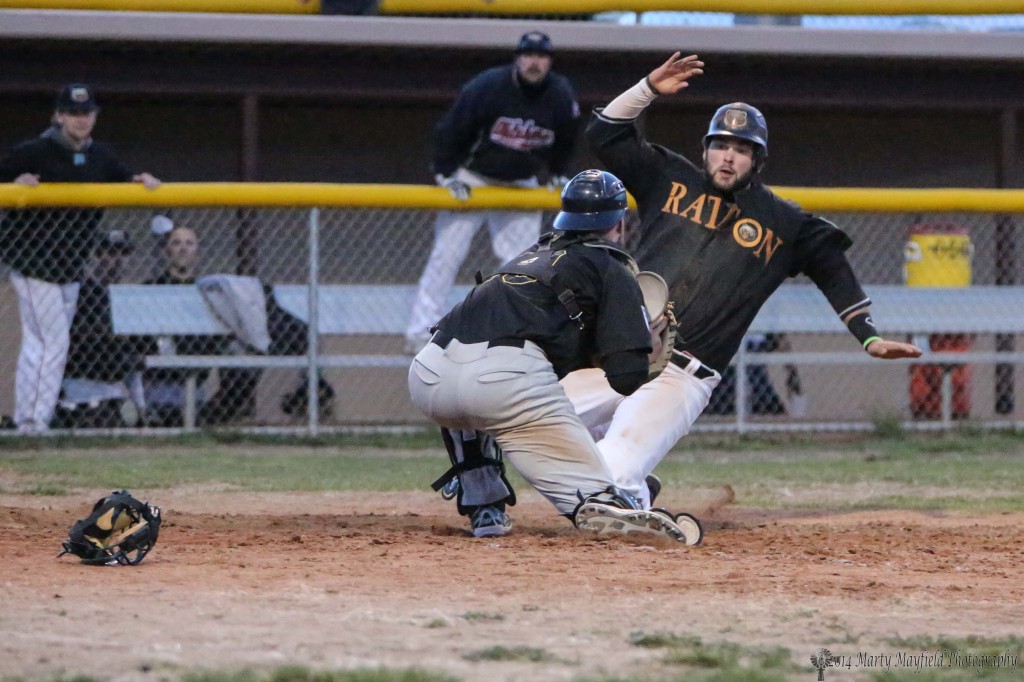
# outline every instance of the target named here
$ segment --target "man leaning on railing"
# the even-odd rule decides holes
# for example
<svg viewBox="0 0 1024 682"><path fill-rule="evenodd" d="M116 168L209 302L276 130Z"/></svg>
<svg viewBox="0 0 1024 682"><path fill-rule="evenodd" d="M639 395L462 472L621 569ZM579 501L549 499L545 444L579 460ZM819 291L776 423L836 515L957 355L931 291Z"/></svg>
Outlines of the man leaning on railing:
<svg viewBox="0 0 1024 682"><path fill-rule="evenodd" d="M19 431L36 432L48 430L54 414L69 349L70 329L76 307L83 267L94 245L103 209L50 208L9 211L0 224L0 259L12 268L11 279L18 298L22 336L15 381L15 424ZM60 90L51 126L36 138L20 143L0 163L0 181L36 186L42 182L140 182L149 190L159 186L160 181L148 173L136 174L118 160L109 147L91 138L100 108L90 87L73 83Z"/></svg>

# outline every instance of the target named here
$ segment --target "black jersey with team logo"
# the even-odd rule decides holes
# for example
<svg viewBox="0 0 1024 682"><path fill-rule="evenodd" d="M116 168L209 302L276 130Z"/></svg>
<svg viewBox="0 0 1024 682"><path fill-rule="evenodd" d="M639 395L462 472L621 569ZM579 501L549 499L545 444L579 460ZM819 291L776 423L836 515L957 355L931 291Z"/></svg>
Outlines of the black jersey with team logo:
<svg viewBox="0 0 1024 682"><path fill-rule="evenodd" d="M552 174L566 175L578 130L579 109L572 86L565 77L551 71L539 85L520 83L514 65L488 69L477 75L464 86L457 100L436 125L433 172L450 176L460 165L476 173L500 180L509 181L534 177L546 164Z"/></svg>
<svg viewBox="0 0 1024 682"><path fill-rule="evenodd" d="M103 210L92 208L47 208L8 211L0 223L0 259L25 276L57 283L65 283L81 280L83 267L94 245L97 228L103 216ZM0 182L10 182L23 173L31 173L39 176L40 181L48 183L127 182L133 178L133 172L119 161L109 147L99 142L93 142L82 150L69 149L54 128L39 137L16 146L0 163Z"/></svg>
<svg viewBox="0 0 1024 682"><path fill-rule="evenodd" d="M655 271L668 282L679 325L675 348L692 354L720 372L728 365L759 309L786 278L805 273L817 284L838 314L865 304L866 298L844 254L852 242L847 235L830 222L807 213L793 203L783 200L755 179L747 188L726 195L714 188L702 170L681 155L644 140L633 122L604 118L598 110L587 129L587 139L602 162L621 180L637 201L641 220L641 238L635 254L641 269Z"/></svg>
<svg viewBox="0 0 1024 682"><path fill-rule="evenodd" d="M476 287L437 324L436 328L464 343L529 340L541 347L559 379L575 369L600 366L610 374L637 368L609 368L605 360L614 354L621 361L624 353L631 353L645 375L651 339L641 291L634 276L606 247L618 248L607 242L545 235L539 245L502 266L497 273ZM570 289L578 309L559 300L558 294ZM542 283L552 273L558 273L552 287ZM578 320L571 318L577 311L581 313Z"/></svg>

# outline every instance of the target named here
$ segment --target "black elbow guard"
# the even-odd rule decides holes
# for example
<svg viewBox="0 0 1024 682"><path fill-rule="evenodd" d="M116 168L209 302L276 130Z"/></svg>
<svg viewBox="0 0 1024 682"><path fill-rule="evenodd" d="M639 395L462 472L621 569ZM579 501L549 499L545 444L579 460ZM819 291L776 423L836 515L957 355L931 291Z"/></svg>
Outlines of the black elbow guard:
<svg viewBox="0 0 1024 682"><path fill-rule="evenodd" d="M607 376L610 386L619 394L627 396L632 394L648 380L648 373L645 368L643 371L618 374Z"/></svg>
<svg viewBox="0 0 1024 682"><path fill-rule="evenodd" d="M647 353L643 350L635 350L613 353L604 358L602 365L610 385L616 392L622 395L631 395L648 380L648 364Z"/></svg>

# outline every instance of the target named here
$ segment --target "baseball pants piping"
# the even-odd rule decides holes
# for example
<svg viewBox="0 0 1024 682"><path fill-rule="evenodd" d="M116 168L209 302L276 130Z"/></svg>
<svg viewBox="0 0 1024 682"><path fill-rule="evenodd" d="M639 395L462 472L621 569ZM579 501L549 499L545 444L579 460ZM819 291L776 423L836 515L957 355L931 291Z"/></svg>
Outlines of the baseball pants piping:
<svg viewBox="0 0 1024 682"><path fill-rule="evenodd" d="M34 432L48 429L56 407L70 344L70 329L75 312L80 284L76 283L58 284L27 277L15 271L10 274L18 299L22 336L22 341L17 363L15 382L15 407L14 420L20 431Z"/></svg>

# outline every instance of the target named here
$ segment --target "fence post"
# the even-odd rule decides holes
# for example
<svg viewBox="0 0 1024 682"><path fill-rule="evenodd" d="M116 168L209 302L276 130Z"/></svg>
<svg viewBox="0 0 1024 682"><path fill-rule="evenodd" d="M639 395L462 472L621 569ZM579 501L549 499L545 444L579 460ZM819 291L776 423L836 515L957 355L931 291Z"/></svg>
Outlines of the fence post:
<svg viewBox="0 0 1024 682"><path fill-rule="evenodd" d="M940 406L941 422L943 427L943 431L947 432L951 431L953 424L953 390L952 367L947 366L942 369L940 396Z"/></svg>
<svg viewBox="0 0 1024 682"><path fill-rule="evenodd" d="M736 355L735 374L735 408L737 432L741 434L747 431L747 400L748 386L746 369L748 364L747 351L747 339L745 334Z"/></svg>
<svg viewBox="0 0 1024 682"><path fill-rule="evenodd" d="M310 209L309 222L309 293L308 308L309 312L308 329L308 387L308 425L309 435L314 437L318 435L319 417L319 387L318 372L319 350L318 346L319 328L319 209L315 207Z"/></svg>

